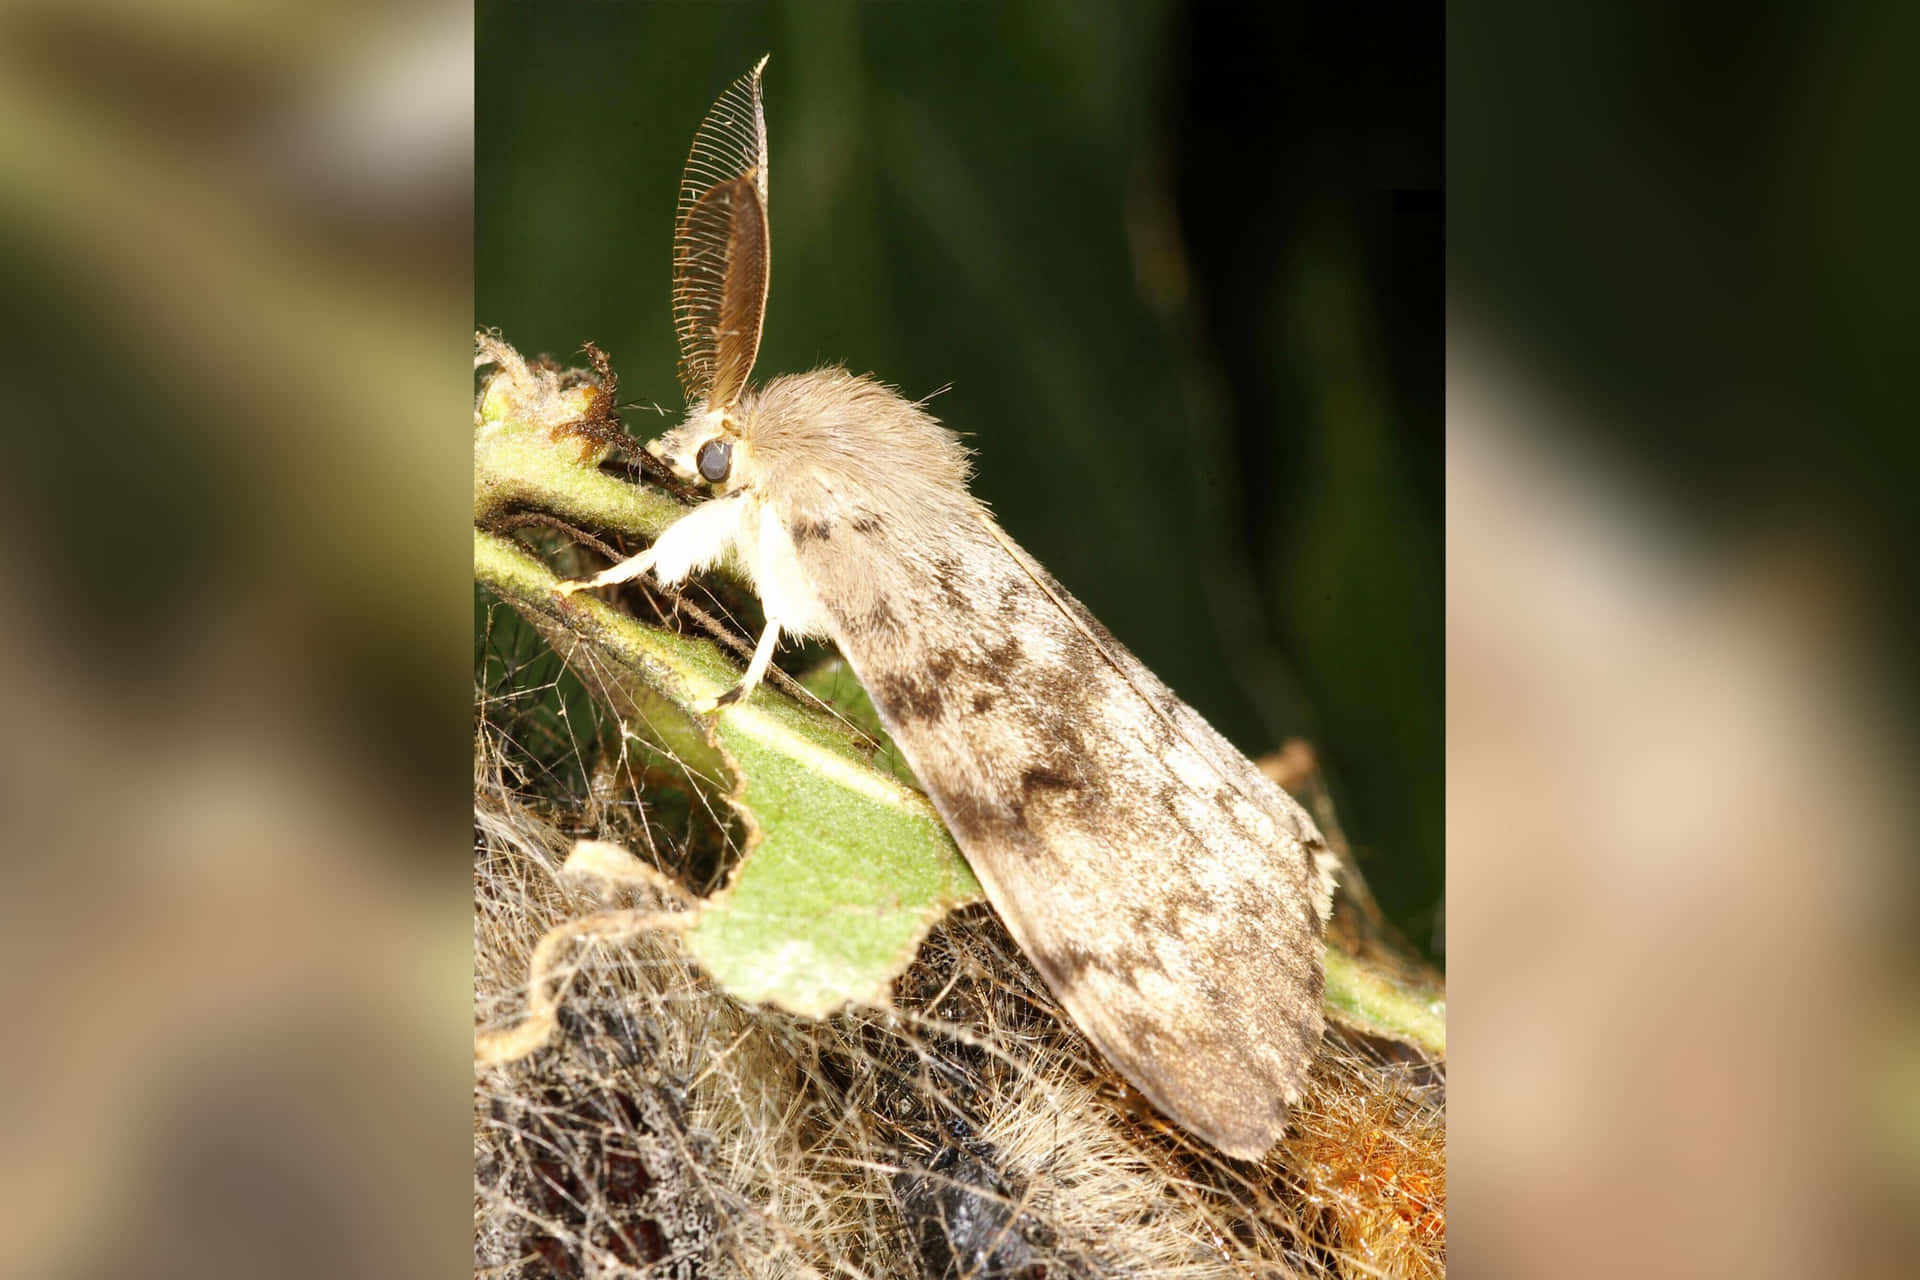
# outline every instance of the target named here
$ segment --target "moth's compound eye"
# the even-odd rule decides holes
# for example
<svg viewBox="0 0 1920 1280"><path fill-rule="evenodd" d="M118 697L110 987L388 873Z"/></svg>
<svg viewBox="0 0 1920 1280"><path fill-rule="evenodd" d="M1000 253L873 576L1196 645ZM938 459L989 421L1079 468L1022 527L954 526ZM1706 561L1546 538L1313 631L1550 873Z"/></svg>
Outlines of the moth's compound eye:
<svg viewBox="0 0 1920 1280"><path fill-rule="evenodd" d="M731 464L732 442L718 437L707 441L699 448L696 460L699 473L708 482L721 483L728 477Z"/></svg>

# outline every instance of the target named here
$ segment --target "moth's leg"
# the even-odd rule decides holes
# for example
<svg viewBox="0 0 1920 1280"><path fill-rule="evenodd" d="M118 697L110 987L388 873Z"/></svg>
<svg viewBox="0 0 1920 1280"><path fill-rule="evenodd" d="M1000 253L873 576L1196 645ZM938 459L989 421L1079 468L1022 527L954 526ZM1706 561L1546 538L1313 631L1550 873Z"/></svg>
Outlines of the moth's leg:
<svg viewBox="0 0 1920 1280"><path fill-rule="evenodd" d="M589 579L562 582L557 589L565 596L579 590L625 582L652 570L663 585L673 585L719 560L735 539L743 507L738 498L731 496L705 502L664 530L649 548Z"/></svg>
<svg viewBox="0 0 1920 1280"><path fill-rule="evenodd" d="M592 578L581 580L562 580L556 589L564 596L569 596L576 591L610 585L630 580L645 573L655 565L657 543L637 554L608 568Z"/></svg>
<svg viewBox="0 0 1920 1280"><path fill-rule="evenodd" d="M744 701L763 679L769 667L781 633L781 626L777 620L769 619L758 641L746 672L739 683L716 698L708 709L715 709Z"/></svg>

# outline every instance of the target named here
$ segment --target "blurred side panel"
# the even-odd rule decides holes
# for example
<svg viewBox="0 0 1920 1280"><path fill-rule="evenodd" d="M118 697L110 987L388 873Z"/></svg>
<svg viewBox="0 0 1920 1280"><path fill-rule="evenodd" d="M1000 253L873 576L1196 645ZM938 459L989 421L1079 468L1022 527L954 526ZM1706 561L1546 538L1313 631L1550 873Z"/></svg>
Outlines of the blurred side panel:
<svg viewBox="0 0 1920 1280"><path fill-rule="evenodd" d="M469 889L469 480L472 19L463 4L252 6L22 0L0 11L0 263L8 461L0 470L0 643L10 706L0 762L0 839L8 858L0 947L14 980L0 1119L0 1274L420 1275L469 1263Z"/></svg>
<svg viewBox="0 0 1920 1280"><path fill-rule="evenodd" d="M1448 552L1449 953L1454 1057L1450 1152L1453 1261L1472 1276L1798 1276L1908 1273L1904 1223L1920 1205L1913 893L1913 413L1900 377L1914 356L1920 199L1911 158L1920 16L1911 6L1473 5L1450 9Z"/></svg>

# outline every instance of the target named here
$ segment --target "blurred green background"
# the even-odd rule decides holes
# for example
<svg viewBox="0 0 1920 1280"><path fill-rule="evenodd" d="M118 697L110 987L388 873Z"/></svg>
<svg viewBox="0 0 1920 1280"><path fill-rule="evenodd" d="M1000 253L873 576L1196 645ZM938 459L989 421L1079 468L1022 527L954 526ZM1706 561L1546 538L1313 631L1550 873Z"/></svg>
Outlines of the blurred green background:
<svg viewBox="0 0 1920 1280"><path fill-rule="evenodd" d="M1450 366L1448 608L1451 869L1450 1042L1460 1062L1449 1089L1449 1258L1462 1276L1910 1275L1920 1187L1920 965L1915 833L1920 455L1911 382L1920 348L1920 6L1880 1L1683 5L1476 0L1448 8Z"/></svg>
<svg viewBox="0 0 1920 1280"><path fill-rule="evenodd" d="M1920 707L1908 673L1920 630L1912 607L1920 509L1910 494L1920 462L1909 377L1920 335L1920 166L1915 163L1914 124L1920 117L1920 7L1863 0L1817 6L1540 5L1480 0L1450 27L1455 233L1449 245L1458 313L1587 413L1604 456L1682 510L1693 529L1726 549L1745 540L1801 540L1857 565L1857 580L1830 575L1836 595L1861 590L1870 609L1892 604L1899 641L1884 654L1903 682L1903 716Z"/></svg>
<svg viewBox="0 0 1920 1280"><path fill-rule="evenodd" d="M718 94L765 52L774 272L759 377L840 361L922 397L978 450L977 490L1018 538L1179 693L1250 754L1297 735L1316 743L1356 850L1388 914L1422 947L1439 948L1443 893L1441 15L1437 6L849 4L491 4L477 6L475 319L523 350L574 362L589 339L613 356L630 432L648 438L681 409L668 300L670 235L680 167L695 125Z"/></svg>

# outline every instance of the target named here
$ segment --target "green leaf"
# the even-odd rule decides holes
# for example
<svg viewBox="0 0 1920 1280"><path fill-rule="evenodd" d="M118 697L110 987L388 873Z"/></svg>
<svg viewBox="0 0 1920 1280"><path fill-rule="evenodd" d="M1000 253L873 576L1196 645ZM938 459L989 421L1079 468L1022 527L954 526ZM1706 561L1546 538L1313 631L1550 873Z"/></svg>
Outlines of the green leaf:
<svg viewBox="0 0 1920 1280"><path fill-rule="evenodd" d="M482 524L499 513L516 508L536 509L600 529L654 537L688 509L664 494L627 484L598 468L612 451L607 441L583 430L600 390L581 373L528 365L512 347L483 333L476 338L478 361L494 367L477 397L474 428L475 519Z"/></svg>
<svg viewBox="0 0 1920 1280"><path fill-rule="evenodd" d="M1446 1004L1443 990L1414 985L1393 974L1384 965L1368 963L1329 945L1325 953L1325 1008L1334 1019L1370 1034L1413 1044L1433 1060L1446 1060Z"/></svg>
<svg viewBox="0 0 1920 1280"><path fill-rule="evenodd" d="M876 762L899 779L922 791L911 766L886 730L869 696L850 665L841 657L833 656L813 667L799 678L799 682L808 692L821 699L839 715L879 744Z"/></svg>
<svg viewBox="0 0 1920 1280"><path fill-rule="evenodd" d="M651 628L590 595L558 596L556 578L532 556L504 538L475 531L475 576L533 624L601 702L619 717L624 734L669 752L734 805L748 830L747 849L725 888L696 905L684 936L693 953L727 991L745 999L819 1017L850 1002L878 1002L911 961L921 938L949 909L980 899L980 888L927 798L875 763L866 739L819 708L801 707L766 685L744 703L705 717L695 710L737 682L737 668L710 642Z"/></svg>

